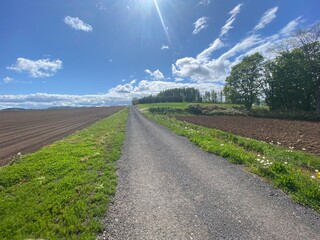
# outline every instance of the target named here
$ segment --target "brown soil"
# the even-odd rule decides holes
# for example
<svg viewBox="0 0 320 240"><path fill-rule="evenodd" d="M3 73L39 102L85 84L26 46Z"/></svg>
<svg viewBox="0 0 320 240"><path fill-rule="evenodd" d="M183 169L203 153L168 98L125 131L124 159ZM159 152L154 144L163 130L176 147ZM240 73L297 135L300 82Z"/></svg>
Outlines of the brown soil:
<svg viewBox="0 0 320 240"><path fill-rule="evenodd" d="M314 122L298 121L286 120L270 119L236 116L180 116L182 117L177 117L177 119L211 128L215 128L238 135L250 138L261 140L269 143L278 144L285 147L293 147L297 150L304 150L319 155L320 155L320 122Z"/></svg>
<svg viewBox="0 0 320 240"><path fill-rule="evenodd" d="M66 110L41 110L19 111L0 111L0 166L8 163L12 157L19 153L29 153L37 150L78 130L82 129L95 122L111 115L123 108L124 107L105 107L101 108L85 108Z"/></svg>

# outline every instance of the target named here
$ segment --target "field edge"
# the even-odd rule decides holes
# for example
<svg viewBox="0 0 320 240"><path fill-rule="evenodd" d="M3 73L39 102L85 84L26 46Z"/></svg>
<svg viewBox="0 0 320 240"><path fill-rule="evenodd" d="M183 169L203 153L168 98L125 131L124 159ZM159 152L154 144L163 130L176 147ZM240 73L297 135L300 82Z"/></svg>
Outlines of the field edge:
<svg viewBox="0 0 320 240"><path fill-rule="evenodd" d="M0 223L0 239L24 239L28 238L59 239L95 239L97 235L102 229L102 221L108 207L110 197L114 195L117 182L115 161L120 158L125 132L128 115L128 107L90 126L48 146L44 147L37 152L18 157L12 165L0 167L0 212L1 216Z"/></svg>

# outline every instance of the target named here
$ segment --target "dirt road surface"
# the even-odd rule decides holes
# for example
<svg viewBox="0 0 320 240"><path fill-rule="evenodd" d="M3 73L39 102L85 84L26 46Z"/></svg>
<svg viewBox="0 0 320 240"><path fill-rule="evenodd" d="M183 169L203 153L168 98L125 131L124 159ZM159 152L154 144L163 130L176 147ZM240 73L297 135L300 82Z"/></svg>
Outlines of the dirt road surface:
<svg viewBox="0 0 320 240"><path fill-rule="evenodd" d="M45 110L11 111L0 111L0 166L7 163L18 153L29 153L37 150L44 146L62 138L76 131L86 127L101 119L109 116L123 108L124 107L103 107L99 108L85 108L61 110Z"/></svg>
<svg viewBox="0 0 320 240"><path fill-rule="evenodd" d="M128 124L126 140L122 157L118 163L118 172L119 182L116 195L105 220L105 231L96 239L202 239L313 239L320 239L320 215L309 209L294 203L282 192L273 188L262 180L255 176L245 172L241 166L231 164L222 158L202 151L184 138L177 135L145 118L136 110L131 107Z"/></svg>

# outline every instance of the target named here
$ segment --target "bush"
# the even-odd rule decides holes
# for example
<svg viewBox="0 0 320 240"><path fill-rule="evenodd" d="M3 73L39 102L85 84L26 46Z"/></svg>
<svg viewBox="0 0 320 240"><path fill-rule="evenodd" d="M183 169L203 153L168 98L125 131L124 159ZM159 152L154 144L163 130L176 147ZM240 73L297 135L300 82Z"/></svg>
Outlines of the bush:
<svg viewBox="0 0 320 240"><path fill-rule="evenodd" d="M236 106L228 107L221 105L222 106L216 105L208 106L204 106L197 104L192 104L187 107L186 111L192 114L201 115L229 115L233 116L240 115L247 115L246 111L244 110L245 108L241 106Z"/></svg>
<svg viewBox="0 0 320 240"><path fill-rule="evenodd" d="M196 115L201 114L202 114L202 107L200 105L196 104L192 104L188 106L186 110L188 110L186 111L192 114L198 114Z"/></svg>
<svg viewBox="0 0 320 240"><path fill-rule="evenodd" d="M149 110L150 113L155 113L164 115L179 114L184 114L186 113L184 109L179 108L165 107L153 107L149 108Z"/></svg>

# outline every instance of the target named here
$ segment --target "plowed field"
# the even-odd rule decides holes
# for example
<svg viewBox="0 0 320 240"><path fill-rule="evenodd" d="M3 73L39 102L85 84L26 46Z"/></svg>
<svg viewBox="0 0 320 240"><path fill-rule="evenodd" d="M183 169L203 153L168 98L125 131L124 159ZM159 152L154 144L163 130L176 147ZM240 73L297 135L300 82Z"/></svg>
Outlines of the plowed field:
<svg viewBox="0 0 320 240"><path fill-rule="evenodd" d="M185 121L210 128L215 128L238 135L263 141L287 147L293 147L297 150L304 150L315 154L320 155L320 122L314 122L298 121L286 120L270 119L236 116L184 116L180 117L177 117L177 119Z"/></svg>
<svg viewBox="0 0 320 240"><path fill-rule="evenodd" d="M62 110L45 110L11 111L0 111L0 166L9 162L11 158L19 153L29 153L37 150L78 130L82 129L99 120L107 117L122 109L124 107L105 107L101 108L85 108Z"/></svg>

